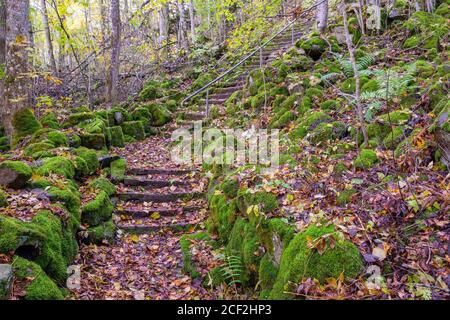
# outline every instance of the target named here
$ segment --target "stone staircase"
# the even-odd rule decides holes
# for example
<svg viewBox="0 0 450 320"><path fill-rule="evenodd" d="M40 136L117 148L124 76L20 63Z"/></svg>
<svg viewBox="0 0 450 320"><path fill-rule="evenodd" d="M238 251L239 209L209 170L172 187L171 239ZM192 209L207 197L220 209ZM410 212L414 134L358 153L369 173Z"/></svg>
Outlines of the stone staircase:
<svg viewBox="0 0 450 320"><path fill-rule="evenodd" d="M204 188L201 184L200 174L198 170L176 169L145 169L135 168L128 170L127 175L123 181L118 184L118 192L114 201L116 206L115 215L115 221L119 229L127 233L140 234L163 231L169 229L173 231L181 231L192 230L205 219L206 205Z"/></svg>
<svg viewBox="0 0 450 320"><path fill-rule="evenodd" d="M259 69L260 67L269 65L288 49L293 46L292 38L294 38L294 42L300 39L303 34L300 30L304 29L305 26L295 25L295 31L293 35L291 27L285 31L276 38L263 49L261 54L256 54L245 62L242 66L235 71L234 78L230 81L220 82L210 90L209 101L210 106L215 105L222 106L234 92L242 90L246 84L247 78L251 71ZM179 111L183 114L183 120L178 122L178 128L184 128L191 129L193 126L193 121L199 121L207 119L206 108L206 100L204 97L195 104Z"/></svg>

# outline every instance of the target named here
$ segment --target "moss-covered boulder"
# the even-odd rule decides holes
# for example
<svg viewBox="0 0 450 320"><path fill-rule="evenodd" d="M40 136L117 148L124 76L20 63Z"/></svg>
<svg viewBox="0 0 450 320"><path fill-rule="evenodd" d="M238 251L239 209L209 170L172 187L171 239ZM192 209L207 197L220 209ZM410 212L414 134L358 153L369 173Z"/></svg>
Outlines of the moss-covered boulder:
<svg viewBox="0 0 450 320"><path fill-rule="evenodd" d="M124 122L121 126L124 135L129 136L137 140L141 140L145 139L145 130L142 121L132 121L128 122Z"/></svg>
<svg viewBox="0 0 450 320"><path fill-rule="evenodd" d="M7 194L2 190L0 188L0 208L5 207L7 207L9 205L8 200Z"/></svg>
<svg viewBox="0 0 450 320"><path fill-rule="evenodd" d="M118 126L113 126L115 127L108 127L107 130L109 132L108 136L110 137L110 145L114 147L119 147L121 148L125 146L123 130L122 131L122 127Z"/></svg>
<svg viewBox="0 0 450 320"><path fill-rule="evenodd" d="M77 125L85 121L94 119L95 117L94 113L90 112L82 112L78 113L70 114L68 118L64 124L64 126L68 127Z"/></svg>
<svg viewBox="0 0 450 320"><path fill-rule="evenodd" d="M357 157L354 162L355 167L359 169L368 169L378 162L378 158L376 152L372 150L368 149L362 149Z"/></svg>
<svg viewBox="0 0 450 320"><path fill-rule="evenodd" d="M81 142L81 146L91 149L100 150L106 148L106 139L104 134L94 133L96 134L85 133L80 135Z"/></svg>
<svg viewBox="0 0 450 320"><path fill-rule="evenodd" d="M162 91L158 82L153 80L151 80L146 82L139 96L142 101L149 101L157 99L162 97Z"/></svg>
<svg viewBox="0 0 450 320"><path fill-rule="evenodd" d="M406 40L402 47L406 48L421 47L425 49L439 49L441 39L448 34L449 30L448 23L446 22L446 18L438 14L421 11L417 11L411 15L411 17L402 25L409 30L412 36Z"/></svg>
<svg viewBox="0 0 450 320"><path fill-rule="evenodd" d="M104 191L100 191L96 197L85 205L82 209L82 222L87 224L92 227L99 226L101 223L106 222L112 219L113 205L110 199L108 194Z"/></svg>
<svg viewBox="0 0 450 320"><path fill-rule="evenodd" d="M331 117L325 113L318 111L312 111L305 114L303 119L296 127L296 128L289 133L289 137L293 140L299 139L300 138L304 138L308 133L313 131L319 124L323 123L327 123L332 121Z"/></svg>
<svg viewBox="0 0 450 320"><path fill-rule="evenodd" d="M84 159L87 165L88 172L88 176L96 172L100 165L97 155L95 151L87 148L81 147L74 150L74 154Z"/></svg>
<svg viewBox="0 0 450 320"><path fill-rule="evenodd" d="M151 112L152 116L152 122L153 126L159 127L164 125L168 123L172 120L173 116L172 114L165 106L153 104L154 105L149 105L145 107Z"/></svg>
<svg viewBox="0 0 450 320"><path fill-rule="evenodd" d="M313 37L309 39L298 44L306 53L309 57L316 61L320 59L322 55L326 50L328 46L327 42L323 39L319 37Z"/></svg>
<svg viewBox="0 0 450 320"><path fill-rule="evenodd" d="M405 128L400 126L399 127L395 127L392 131L387 134L383 141L383 144L386 149L395 149L400 142L406 138L405 132Z"/></svg>
<svg viewBox="0 0 450 320"><path fill-rule="evenodd" d="M63 300L64 298L62 292L58 287L46 274L38 264L16 256L12 264L14 272L14 276L18 281L22 281L26 283L26 287L24 288L25 294L24 300Z"/></svg>
<svg viewBox="0 0 450 320"><path fill-rule="evenodd" d="M55 146L53 147L64 147L68 146L68 138L65 133L49 128L44 128L39 130L34 133L32 138L32 142L49 142Z"/></svg>
<svg viewBox="0 0 450 320"><path fill-rule="evenodd" d="M0 163L0 185L10 188L19 189L25 186L30 179L32 175L32 169L26 164L20 161L12 161L8 160Z"/></svg>
<svg viewBox="0 0 450 320"><path fill-rule="evenodd" d="M26 147L23 152L24 156L28 157L39 158L39 154L35 157L33 156L37 153L41 154L42 151L47 151L52 149L56 147L49 141L47 140L45 141L31 144Z"/></svg>
<svg viewBox="0 0 450 320"><path fill-rule="evenodd" d="M328 123L322 122L315 128L311 132L308 138L308 140L315 144L321 142L329 140L333 141L334 140L339 139L343 137L347 131L347 128L345 124L341 122L336 122Z"/></svg>
<svg viewBox="0 0 450 320"><path fill-rule="evenodd" d="M101 178L97 178L91 181L89 185L91 188L96 189L100 191L104 191L110 196L114 195L116 192L116 188L114 184L113 184L107 179L103 177L99 177Z"/></svg>
<svg viewBox="0 0 450 320"><path fill-rule="evenodd" d="M208 230L212 233L216 233L223 242L227 241L233 227L235 221L237 217L238 210L236 200L228 200L224 194L217 195L213 195L209 200L210 214L209 218L207 222Z"/></svg>
<svg viewBox="0 0 450 320"><path fill-rule="evenodd" d="M110 166L111 170L111 179L120 181L124 179L125 177L127 163L125 159L121 158L112 162Z"/></svg>
<svg viewBox="0 0 450 320"><path fill-rule="evenodd" d="M54 174L62 176L69 179L73 178L75 174L75 167L71 160L61 156L50 158L44 160L43 165L39 167L36 171L37 174L41 176L48 176Z"/></svg>
<svg viewBox="0 0 450 320"><path fill-rule="evenodd" d="M46 114L39 120L44 128L58 129L60 127L57 116L56 115L54 112L50 112Z"/></svg>
<svg viewBox="0 0 450 320"><path fill-rule="evenodd" d="M340 106L340 102L336 100L332 99L328 100L327 100L320 104L320 109L325 111L330 110L335 110L339 108Z"/></svg>
<svg viewBox="0 0 450 320"><path fill-rule="evenodd" d="M112 220L103 223L98 226L88 228L87 233L85 238L83 239L84 243L101 245L102 244L112 244L115 239L116 230L116 226Z"/></svg>
<svg viewBox="0 0 450 320"><path fill-rule="evenodd" d="M277 278L270 296L271 299L287 299L293 297L285 292L290 290L291 285L297 283L303 279L312 278L324 283L327 278L338 278L342 272L346 278L356 278L363 269L363 262L356 246L350 242L345 240L342 235L335 231L334 225L328 226L312 226L295 236L283 253Z"/></svg>
<svg viewBox="0 0 450 320"><path fill-rule="evenodd" d="M42 128L41 124L39 122L36 118L33 111L27 108L21 110L14 114L12 121L13 129L14 129L13 136L13 141L18 142L21 138L25 137L34 133L38 130Z"/></svg>

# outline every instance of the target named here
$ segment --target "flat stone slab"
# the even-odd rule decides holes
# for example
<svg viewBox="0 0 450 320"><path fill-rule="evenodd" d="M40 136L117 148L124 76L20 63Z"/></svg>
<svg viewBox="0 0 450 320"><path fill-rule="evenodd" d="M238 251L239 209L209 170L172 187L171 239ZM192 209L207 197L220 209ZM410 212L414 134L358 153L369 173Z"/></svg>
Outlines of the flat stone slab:
<svg viewBox="0 0 450 320"><path fill-rule="evenodd" d="M133 201L161 203L170 202L175 202L179 200L183 200L187 201L189 200L198 199L203 197L206 195L203 193L183 193L161 194L137 193L119 193L115 196L119 199L123 201Z"/></svg>
<svg viewBox="0 0 450 320"><path fill-rule="evenodd" d="M196 212L200 211L203 207L191 206L187 206L177 209L166 209L142 210L134 210L130 209L116 210L113 214L118 215L128 216L139 219L148 218L153 214L157 213L161 216L174 216L178 214L184 214Z"/></svg>
<svg viewBox="0 0 450 320"><path fill-rule="evenodd" d="M122 157L115 155L104 155L106 156L99 157L98 160L100 163L101 168L105 168L110 166L112 162L120 159Z"/></svg>
<svg viewBox="0 0 450 320"><path fill-rule="evenodd" d="M159 188L175 186L187 186L190 184L184 181L159 180L155 180L139 179L131 177L125 177L124 181L123 179L123 184L127 186L145 186Z"/></svg>
<svg viewBox="0 0 450 320"><path fill-rule="evenodd" d="M173 175L178 176L185 175L189 174L193 172L198 172L197 170L177 169L147 169L135 168L132 168L128 169L127 174L132 175Z"/></svg>
<svg viewBox="0 0 450 320"><path fill-rule="evenodd" d="M184 231L194 227L198 224L196 223L187 223L181 222L174 224L166 224L155 226L136 225L128 224L119 224L117 227L127 233L136 234L146 234L160 231L161 230L170 229L174 231Z"/></svg>

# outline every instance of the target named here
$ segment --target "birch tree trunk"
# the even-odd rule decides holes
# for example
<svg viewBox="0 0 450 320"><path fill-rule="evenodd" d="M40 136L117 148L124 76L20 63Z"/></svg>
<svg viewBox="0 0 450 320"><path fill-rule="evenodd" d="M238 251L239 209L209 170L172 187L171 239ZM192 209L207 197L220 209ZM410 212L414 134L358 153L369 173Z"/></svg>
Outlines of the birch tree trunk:
<svg viewBox="0 0 450 320"><path fill-rule="evenodd" d="M326 1L321 0L317 0L319 5L318 4L317 11L317 27L319 32L322 33L326 30L327 26L328 16L328 0Z"/></svg>
<svg viewBox="0 0 450 320"><path fill-rule="evenodd" d="M13 129L12 120L16 112L17 112L30 106L29 100L30 80L27 74L29 71L28 52L29 40L29 0L14 0L6 2L6 10L7 14L6 21L6 78L4 91L3 118L3 122L7 136L11 139L13 135Z"/></svg>
<svg viewBox="0 0 450 320"><path fill-rule="evenodd" d="M194 12L195 12L194 4L193 0L190 0L189 7L190 22L191 34L191 39L192 43L195 43L195 38L196 34L195 29L195 16Z"/></svg>
<svg viewBox="0 0 450 320"><path fill-rule="evenodd" d="M349 54L354 74L355 82L355 94L356 112L358 116L360 124L364 139L364 143L365 147L369 147L369 141L365 121L364 113L361 105L360 98L360 78L359 71L356 64L355 54L353 45L351 37L349 30L348 23L346 8L347 8L345 4L341 6L341 8L343 19L345 36Z"/></svg>
<svg viewBox="0 0 450 320"><path fill-rule="evenodd" d="M184 0L178 0L177 3L179 14L179 19L178 36L178 40L180 47L181 48L185 49L186 53L187 52L189 48L185 33L186 29L185 17Z"/></svg>
<svg viewBox="0 0 450 320"><path fill-rule="evenodd" d="M110 67L110 83L109 96L110 100L113 104L117 103L118 97L118 90L119 78L120 64L121 34L120 4L119 0L111 0L111 11L112 33L112 45Z"/></svg>
<svg viewBox="0 0 450 320"><path fill-rule="evenodd" d="M50 27L48 19L48 13L47 9L46 0L41 0L42 20L44 27L47 52L49 59L50 66L53 74L57 76L57 68L52 41Z"/></svg>
<svg viewBox="0 0 450 320"><path fill-rule="evenodd" d="M0 116L0 120L4 119L3 118L4 102L5 104L4 97L4 75L6 71L6 64L5 66L6 58L6 0L0 0L0 109L1 113Z"/></svg>

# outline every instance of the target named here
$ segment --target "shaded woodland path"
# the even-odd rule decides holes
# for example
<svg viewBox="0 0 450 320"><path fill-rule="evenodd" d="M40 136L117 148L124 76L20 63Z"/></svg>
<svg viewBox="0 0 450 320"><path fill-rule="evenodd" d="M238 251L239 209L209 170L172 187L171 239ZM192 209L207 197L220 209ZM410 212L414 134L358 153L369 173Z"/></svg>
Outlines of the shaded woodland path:
<svg viewBox="0 0 450 320"><path fill-rule="evenodd" d="M113 246L83 246L80 250L80 258L75 264L81 264L81 289L73 293L73 298L82 299L215 299L217 295L202 286L201 279L195 280L183 272L183 257L180 246L180 238L185 234L191 234L202 230L207 211L206 197L204 193L205 185L197 170L181 168L170 161L169 139L158 137L152 137L143 141L130 144L124 149L114 150L118 154L127 159L128 166L127 177L124 182L117 185L118 191L116 198L115 222L120 229L118 239ZM210 248L206 247L198 249L193 257L202 276L206 276L208 269L214 266L214 261Z"/></svg>

